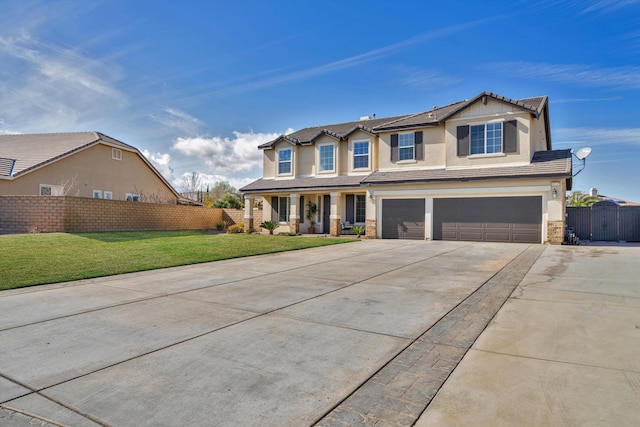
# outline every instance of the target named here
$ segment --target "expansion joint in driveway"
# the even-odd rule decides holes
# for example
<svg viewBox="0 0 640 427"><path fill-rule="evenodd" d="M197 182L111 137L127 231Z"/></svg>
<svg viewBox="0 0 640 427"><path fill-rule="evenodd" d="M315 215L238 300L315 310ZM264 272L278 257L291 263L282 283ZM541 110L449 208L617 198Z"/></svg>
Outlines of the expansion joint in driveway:
<svg viewBox="0 0 640 427"><path fill-rule="evenodd" d="M438 391L491 320L509 297L544 250L544 246L532 244L502 269L443 317L365 382L356 390L317 422L315 426L412 426L428 406Z"/></svg>

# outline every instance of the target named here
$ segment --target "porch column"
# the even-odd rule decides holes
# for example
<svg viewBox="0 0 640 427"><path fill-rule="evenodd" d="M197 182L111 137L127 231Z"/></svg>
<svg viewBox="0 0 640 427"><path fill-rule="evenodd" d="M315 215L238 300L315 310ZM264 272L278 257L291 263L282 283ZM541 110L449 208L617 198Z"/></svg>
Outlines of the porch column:
<svg viewBox="0 0 640 427"><path fill-rule="evenodd" d="M371 239L377 238L377 220L376 222L377 214L375 194L373 190L367 189L365 197L366 198L365 203L366 212L365 215L366 220L365 227L365 237Z"/></svg>
<svg viewBox="0 0 640 427"><path fill-rule="evenodd" d="M330 199L331 203L330 208L330 236L336 237L340 236L341 232L340 221L340 192L330 192Z"/></svg>
<svg viewBox="0 0 640 427"><path fill-rule="evenodd" d="M254 230L253 207L255 196L249 195L245 195L244 200L244 216L245 232L250 233Z"/></svg>
<svg viewBox="0 0 640 427"><path fill-rule="evenodd" d="M290 196L290 232L297 233L299 232L300 218L300 208L298 205L298 197L297 193L291 193Z"/></svg>

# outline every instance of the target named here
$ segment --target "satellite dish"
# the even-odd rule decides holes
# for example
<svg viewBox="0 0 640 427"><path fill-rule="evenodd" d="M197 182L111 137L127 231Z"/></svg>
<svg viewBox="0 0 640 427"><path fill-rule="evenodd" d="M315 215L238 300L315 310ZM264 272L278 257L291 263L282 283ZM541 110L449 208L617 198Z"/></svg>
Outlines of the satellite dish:
<svg viewBox="0 0 640 427"><path fill-rule="evenodd" d="M585 147L581 148L576 152L575 157L579 160L583 160L585 159L591 154L592 150L590 147Z"/></svg>

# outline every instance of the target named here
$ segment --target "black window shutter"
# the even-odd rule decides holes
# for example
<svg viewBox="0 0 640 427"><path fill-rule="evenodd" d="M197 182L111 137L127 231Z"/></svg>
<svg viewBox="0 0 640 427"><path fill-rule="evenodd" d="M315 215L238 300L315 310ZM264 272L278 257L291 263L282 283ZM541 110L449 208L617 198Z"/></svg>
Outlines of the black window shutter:
<svg viewBox="0 0 640 427"><path fill-rule="evenodd" d="M418 131L414 133L415 153L415 160L423 160L423 133L422 131Z"/></svg>
<svg viewBox="0 0 640 427"><path fill-rule="evenodd" d="M346 221L353 223L354 221L354 195L352 194L347 194L346 197Z"/></svg>
<svg viewBox="0 0 640 427"><path fill-rule="evenodd" d="M461 157L462 156L468 156L470 151L469 130L469 125L463 126L457 126L457 156Z"/></svg>
<svg viewBox="0 0 640 427"><path fill-rule="evenodd" d="M278 222L279 220L279 197L273 195L271 204L272 208L272 221L274 221Z"/></svg>
<svg viewBox="0 0 640 427"><path fill-rule="evenodd" d="M304 222L305 215L304 204L304 196L300 196L299 203L300 203L298 209L298 214L300 222Z"/></svg>
<svg viewBox="0 0 640 427"><path fill-rule="evenodd" d="M391 161L394 162L398 161L399 156L398 139L398 134L392 134L391 137Z"/></svg>
<svg viewBox="0 0 640 427"><path fill-rule="evenodd" d="M504 130L503 128L504 145L503 149L505 153L514 153L518 151L518 140L517 123L516 119L511 121L508 121L503 124Z"/></svg>

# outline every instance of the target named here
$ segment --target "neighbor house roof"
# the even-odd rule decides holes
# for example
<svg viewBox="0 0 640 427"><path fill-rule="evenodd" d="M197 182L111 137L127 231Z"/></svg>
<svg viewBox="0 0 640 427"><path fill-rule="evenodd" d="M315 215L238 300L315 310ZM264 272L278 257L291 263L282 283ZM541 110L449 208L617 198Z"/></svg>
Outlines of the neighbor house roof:
<svg viewBox="0 0 640 427"><path fill-rule="evenodd" d="M70 133L28 134L0 135L0 159L14 161L12 173L4 175L15 177L89 147L98 143L102 143L130 151L137 151L136 148L98 132L76 132ZM0 174L7 171L2 170Z"/></svg>
<svg viewBox="0 0 640 427"><path fill-rule="evenodd" d="M98 144L102 144L136 153L180 200L180 196L167 180L163 177L138 149L99 132L72 132L68 133L28 134L0 135L0 179L14 179L46 165L58 161L75 153Z"/></svg>
<svg viewBox="0 0 640 427"><path fill-rule="evenodd" d="M491 92L485 91L471 99L460 101L441 107L434 107L430 110L418 113L385 118L371 119L329 125L309 127L287 135L282 135L272 141L259 145L259 149L267 149L272 147L280 141L286 141L294 145L307 145L311 144L320 137L326 135L339 140L344 140L353 132L360 130L373 134L380 132L427 126L436 126L468 107L478 102L484 102L488 99L492 99L510 104L532 114L537 117L546 113L547 97L543 96L520 99L516 100L504 97Z"/></svg>
<svg viewBox="0 0 640 427"><path fill-rule="evenodd" d="M624 200L617 198L609 196L602 195L598 195L596 196L602 200L600 201L606 201L614 203L620 206L640 206L640 203L638 203L631 201Z"/></svg>
<svg viewBox="0 0 640 427"><path fill-rule="evenodd" d="M240 189L241 192L261 193L298 190L308 190L327 189L345 187L358 187L364 185L408 184L436 182L449 182L500 179L557 177L569 179L569 188L572 174L571 163L571 150L535 151L530 164L517 166L435 169L416 169L392 171L375 171L365 176L341 176L329 178L315 178L311 177L290 179L260 179Z"/></svg>

